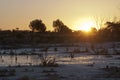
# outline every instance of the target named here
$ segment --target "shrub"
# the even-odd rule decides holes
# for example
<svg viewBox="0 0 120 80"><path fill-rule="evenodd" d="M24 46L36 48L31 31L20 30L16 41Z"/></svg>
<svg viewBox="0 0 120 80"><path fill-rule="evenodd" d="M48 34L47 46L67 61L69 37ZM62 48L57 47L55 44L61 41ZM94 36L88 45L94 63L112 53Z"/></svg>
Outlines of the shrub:
<svg viewBox="0 0 120 80"><path fill-rule="evenodd" d="M45 54L44 54L40 56L39 56L41 60L41 65L44 66L53 67L57 67L58 65L56 62L56 58L54 57L49 56L46 52Z"/></svg>

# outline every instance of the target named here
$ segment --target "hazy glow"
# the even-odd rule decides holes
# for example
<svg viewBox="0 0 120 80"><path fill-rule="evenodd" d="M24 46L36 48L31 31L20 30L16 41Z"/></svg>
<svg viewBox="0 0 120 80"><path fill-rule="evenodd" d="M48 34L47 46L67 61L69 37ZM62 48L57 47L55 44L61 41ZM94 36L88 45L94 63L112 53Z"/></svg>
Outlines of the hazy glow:
<svg viewBox="0 0 120 80"><path fill-rule="evenodd" d="M94 24L93 22L86 22L81 25L80 30L82 30L88 32L89 32Z"/></svg>
<svg viewBox="0 0 120 80"><path fill-rule="evenodd" d="M93 27L97 28L96 24L94 20L90 18L84 18L81 20L76 21L75 27L76 25L76 30L80 30L88 32L90 31L92 27Z"/></svg>
<svg viewBox="0 0 120 80"><path fill-rule="evenodd" d="M69 27L70 28L74 30L76 29L80 29L81 28L76 28L74 22L75 22L79 19L83 18L84 17L89 18L86 16L92 16L90 17L97 15L95 14L102 15L100 14L105 14L108 16L118 16L120 12L119 11L117 7L119 7L120 9L120 0L0 0L0 28L5 29L14 29L17 27L19 27L21 29L29 29L29 27L28 26L30 21L34 19L42 19L45 24L46 24L47 28L47 30L51 30L53 29L52 24L53 20L59 19L63 21L63 23ZM85 21L83 22L79 22L79 26L85 23L88 23L89 25L90 27L91 23L89 24L89 21Z"/></svg>

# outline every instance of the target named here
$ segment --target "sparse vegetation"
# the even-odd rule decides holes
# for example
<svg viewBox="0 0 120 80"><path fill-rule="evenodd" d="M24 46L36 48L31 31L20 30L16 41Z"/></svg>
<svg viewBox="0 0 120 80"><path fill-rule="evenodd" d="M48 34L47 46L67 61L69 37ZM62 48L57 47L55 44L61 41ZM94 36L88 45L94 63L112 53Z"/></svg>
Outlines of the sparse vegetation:
<svg viewBox="0 0 120 80"><path fill-rule="evenodd" d="M40 56L39 55L41 62L42 67L43 66L50 67L57 67L58 65L56 62L56 58L48 55L46 52L45 54L44 54Z"/></svg>
<svg viewBox="0 0 120 80"><path fill-rule="evenodd" d="M120 80L120 0L0 0L0 80ZM118 8L118 12L116 8Z"/></svg>

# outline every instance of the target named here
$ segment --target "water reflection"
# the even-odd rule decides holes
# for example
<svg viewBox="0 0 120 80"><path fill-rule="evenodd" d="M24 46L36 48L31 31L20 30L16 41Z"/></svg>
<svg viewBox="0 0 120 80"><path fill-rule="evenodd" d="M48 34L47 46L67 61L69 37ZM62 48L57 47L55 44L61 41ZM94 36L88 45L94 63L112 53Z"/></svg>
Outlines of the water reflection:
<svg viewBox="0 0 120 80"><path fill-rule="evenodd" d="M70 59L69 54L50 54L50 56L55 56L57 60L56 59L57 63L62 64L89 64L93 63L98 64L102 64L102 65L110 63L114 63L118 64L119 63L119 59L117 60L114 58L119 57L120 57L120 56L115 56L115 55L111 57L106 58L105 56L99 55L75 55L75 58L72 60ZM0 66L9 66L24 65L39 65L41 61L40 62L40 57L37 55L11 55L13 56L9 55L0 55Z"/></svg>
<svg viewBox="0 0 120 80"><path fill-rule="evenodd" d="M33 65L41 63L40 62L40 61L37 55L11 55L13 56L7 55L1 55L0 58L0 66L9 66L22 65L28 65L33 64Z"/></svg>

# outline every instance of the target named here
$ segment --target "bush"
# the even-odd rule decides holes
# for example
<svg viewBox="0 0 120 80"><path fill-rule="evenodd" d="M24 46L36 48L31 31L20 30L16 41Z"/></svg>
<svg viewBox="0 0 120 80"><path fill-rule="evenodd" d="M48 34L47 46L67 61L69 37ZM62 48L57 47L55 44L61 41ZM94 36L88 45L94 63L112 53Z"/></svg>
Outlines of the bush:
<svg viewBox="0 0 120 80"><path fill-rule="evenodd" d="M41 60L41 65L44 66L53 67L57 67L58 65L56 62L56 58L54 57L52 57L48 55L46 53L44 54L40 56L39 56Z"/></svg>

